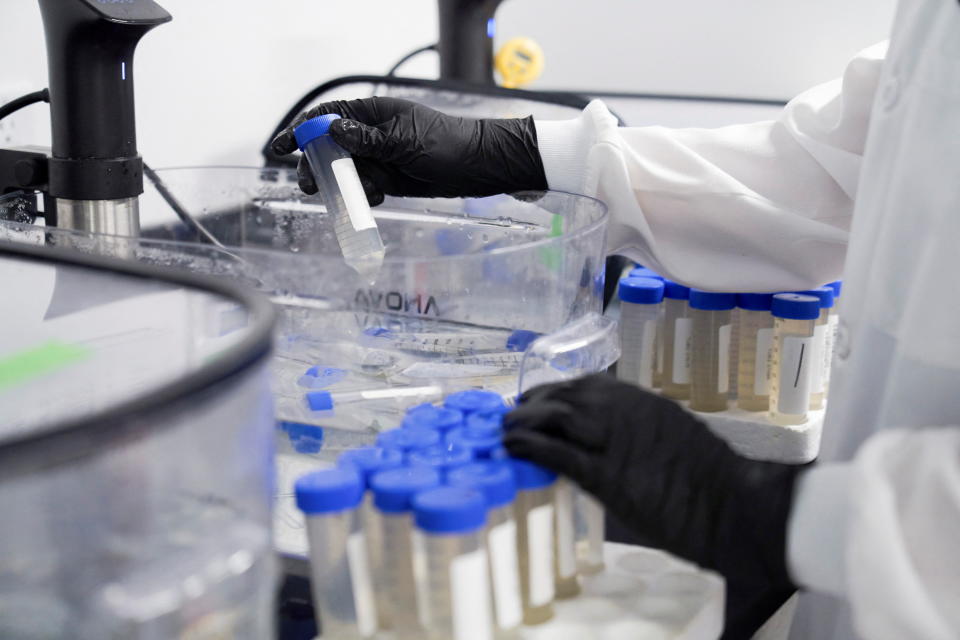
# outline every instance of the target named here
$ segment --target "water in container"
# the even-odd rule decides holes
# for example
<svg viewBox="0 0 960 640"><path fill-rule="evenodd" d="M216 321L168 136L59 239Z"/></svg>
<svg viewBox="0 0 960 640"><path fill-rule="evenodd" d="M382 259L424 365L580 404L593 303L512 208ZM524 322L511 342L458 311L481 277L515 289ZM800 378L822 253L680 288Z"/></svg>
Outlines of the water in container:
<svg viewBox="0 0 960 640"><path fill-rule="evenodd" d="M297 505L305 513L309 547L311 580L315 610L318 617L319 637L334 640L348 640L374 637L378 629L372 576L359 510L364 491L364 481L355 469L338 468L310 473L298 479L295 486Z"/></svg>
<svg viewBox="0 0 960 640"><path fill-rule="evenodd" d="M665 396L677 400L688 399L690 392L691 366L692 322L688 303L690 288L671 281L665 281L664 296L664 328L663 333L664 345L662 391Z"/></svg>
<svg viewBox="0 0 960 640"><path fill-rule="evenodd" d="M736 303L736 295L731 293L717 293L691 289L689 296L690 315L692 322L692 369L690 391L690 408L695 411L710 412L724 411L728 407L731 327L730 313Z"/></svg>
<svg viewBox="0 0 960 640"><path fill-rule="evenodd" d="M738 294L738 306L740 312L737 407L747 411L769 411L769 384L768 363L772 346L774 318L770 312L773 295L760 293Z"/></svg>
<svg viewBox="0 0 960 640"><path fill-rule="evenodd" d="M828 285L815 289L798 292L803 295L810 295L818 298L820 302L820 314L816 322L814 332L813 357L810 403L810 410L823 409L826 396L832 355L832 328L831 318L833 314L834 300L834 289Z"/></svg>
<svg viewBox="0 0 960 640"><path fill-rule="evenodd" d="M425 633L420 621L414 568L412 499L417 493L440 486L440 476L436 471L427 467L403 467L375 473L370 483L374 505L380 515L383 535L383 561L378 580L383 582L382 594L386 597L377 601L378 608L386 608L393 637L399 640L420 640Z"/></svg>
<svg viewBox="0 0 960 640"><path fill-rule="evenodd" d="M517 540L521 582L521 595L524 611L523 620L526 625L537 625L548 621L554 617L553 601L555 597L554 552L555 505L554 490L557 478L556 474L525 460L511 459L518 491L515 505L517 525Z"/></svg>
<svg viewBox="0 0 960 640"><path fill-rule="evenodd" d="M488 563L484 534L487 517L485 496L479 491L458 487L441 487L419 493L412 499L416 529L414 539L420 618L426 630L424 637L430 640L494 640L494 628Z"/></svg>
<svg viewBox="0 0 960 640"><path fill-rule="evenodd" d="M620 279L618 290L618 296L620 300L620 315L619 322L621 349L621 357L617 364L617 378L652 390L654 384L654 373L656 366L656 341L657 329L664 289L663 281L651 278L631 277Z"/></svg>
<svg viewBox="0 0 960 640"><path fill-rule="evenodd" d="M341 117L335 114L328 114L308 120L295 128L294 133L299 147L306 157L317 185L326 205L328 214L334 217L335 232L346 263L364 276L375 280L383 261L385 250L376 221L372 213L351 155L337 144L328 133L330 124Z"/></svg>
<svg viewBox="0 0 960 640"><path fill-rule="evenodd" d="M774 335L769 368L772 374L770 388L770 420L776 424L785 425L802 424L807 418L812 370L816 365L812 358L815 324L820 315L819 298L797 294L778 294L773 297L771 311L774 318Z"/></svg>
<svg viewBox="0 0 960 640"><path fill-rule="evenodd" d="M478 490L484 494L488 510L487 526L485 531L493 596L495 628L496 640L514 640L518 638L523 616L523 607L520 592L519 562L517 552L517 530L513 504L516 494L516 483L509 463L502 461L485 461L470 464L451 471L448 477L448 484Z"/></svg>

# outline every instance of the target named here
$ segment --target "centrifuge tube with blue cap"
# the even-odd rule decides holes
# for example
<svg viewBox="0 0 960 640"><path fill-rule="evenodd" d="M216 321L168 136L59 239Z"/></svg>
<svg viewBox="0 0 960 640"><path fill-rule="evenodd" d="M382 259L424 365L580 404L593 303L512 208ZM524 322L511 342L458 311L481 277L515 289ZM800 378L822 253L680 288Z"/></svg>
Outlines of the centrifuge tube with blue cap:
<svg viewBox="0 0 960 640"><path fill-rule="evenodd" d="M517 459L510 459L518 491L516 499L517 540L521 581L521 595L524 611L523 619L525 624L534 625L544 623L554 617L553 603L555 592L554 558L555 554L554 531L554 489L557 478L556 474L529 461Z"/></svg>
<svg viewBox="0 0 960 640"><path fill-rule="evenodd" d="M494 640L494 629L487 553L483 535L487 517L486 500L480 491L458 487L442 487L418 493L412 500L416 527L415 541L421 573L418 577L418 604L428 640Z"/></svg>
<svg viewBox="0 0 960 640"><path fill-rule="evenodd" d="M386 603L377 602L378 608L386 609L393 637L397 640L419 640L425 634L419 621L414 561L412 500L417 493L440 486L440 477L438 472L428 467L402 467L375 473L370 482L374 505L380 517L383 535L383 565L379 578L383 583L382 591L386 597Z"/></svg>
<svg viewBox="0 0 960 640"><path fill-rule="evenodd" d="M360 274L369 277L375 277L384 261L385 249L353 160L350 154L336 143L329 134L330 124L341 117L336 114L327 114L306 121L295 128L294 133L298 146L306 157L329 214L333 216L334 229L346 263Z"/></svg>
<svg viewBox="0 0 960 640"><path fill-rule="evenodd" d="M337 467L353 469L361 476L365 488L369 488L371 480L376 473L385 470L397 468L403 465L403 454L395 449L386 449L379 447L363 447L344 452L338 459ZM379 575L383 564L383 534L382 523L379 515L373 506L372 493L366 492L362 501L361 518L368 547L368 554L372 575ZM377 609L378 627L385 629L391 627L386 609ZM375 581L374 586L378 602L385 598L382 581Z"/></svg>
<svg viewBox="0 0 960 640"><path fill-rule="evenodd" d="M737 407L747 411L767 411L769 407L769 381L768 364L772 346L774 319L770 312L773 295L768 293L743 293L737 295L737 303L740 310Z"/></svg>
<svg viewBox="0 0 960 640"><path fill-rule="evenodd" d="M820 315L820 301L817 297L797 294L778 294L773 297L771 311L775 319L773 346L771 351L770 418L775 424L784 425L801 424L806 421L810 397L811 368L815 365L812 360L815 324Z"/></svg>
<svg viewBox="0 0 960 640"><path fill-rule="evenodd" d="M484 494L488 510L486 534L487 549L493 593L494 615L497 640L512 640L519 637L519 628L522 622L523 610L520 592L519 563L517 552L517 532L513 504L516 494L516 484L511 466L505 461L484 461L469 464L450 471L446 482L451 486L474 489Z"/></svg>
<svg viewBox="0 0 960 640"><path fill-rule="evenodd" d="M830 319L832 315L834 304L834 290L831 286L828 285L814 289L797 292L803 295L815 296L820 302L820 314L815 324L813 350L813 364L811 384L810 409L814 410L823 409L826 396L832 353L832 328Z"/></svg>
<svg viewBox="0 0 960 640"><path fill-rule="evenodd" d="M355 640L372 638L378 630L376 608L367 546L358 510L364 491L364 481L354 469L339 468L310 473L298 479L295 485L297 505L305 513L310 555L310 568L314 605L321 631L319 638Z"/></svg>
<svg viewBox="0 0 960 640"><path fill-rule="evenodd" d="M619 280L618 295L620 302L620 318L619 323L621 347L621 356L617 366L617 378L652 390L654 382L653 377L656 361L656 335L664 289L663 281L651 278L630 276Z"/></svg>
<svg viewBox="0 0 960 640"><path fill-rule="evenodd" d="M691 289L689 296L690 315L692 322L690 405L690 410L706 412L718 412L727 410L730 374L731 312L736 307L736 295L732 293L720 293Z"/></svg>
<svg viewBox="0 0 960 640"><path fill-rule="evenodd" d="M689 305L690 288L667 279L664 288L663 352L662 389L663 395L676 400L688 399L690 392L692 332L692 322Z"/></svg>

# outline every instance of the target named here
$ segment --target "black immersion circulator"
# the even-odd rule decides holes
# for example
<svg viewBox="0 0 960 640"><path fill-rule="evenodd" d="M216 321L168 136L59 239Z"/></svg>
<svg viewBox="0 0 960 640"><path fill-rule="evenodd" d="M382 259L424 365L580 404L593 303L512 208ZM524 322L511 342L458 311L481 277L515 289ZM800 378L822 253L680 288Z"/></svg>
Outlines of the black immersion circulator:
<svg viewBox="0 0 960 640"><path fill-rule="evenodd" d="M57 200L57 226L124 235L136 235L139 228L137 198L143 191L142 161L136 148L133 72L134 51L142 36L153 27L171 20L170 14L152 0L39 0L46 38L52 132L52 156L49 161L49 194Z"/></svg>

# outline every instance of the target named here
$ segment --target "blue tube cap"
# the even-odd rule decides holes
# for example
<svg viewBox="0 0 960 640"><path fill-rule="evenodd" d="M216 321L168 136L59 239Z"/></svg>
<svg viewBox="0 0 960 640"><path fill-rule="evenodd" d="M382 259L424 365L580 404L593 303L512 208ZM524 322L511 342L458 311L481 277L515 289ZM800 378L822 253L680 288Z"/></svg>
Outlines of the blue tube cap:
<svg viewBox="0 0 960 640"><path fill-rule="evenodd" d="M441 434L438 430L415 427L413 428L398 428L382 432L378 437L376 442L378 446L384 449L396 449L404 453L432 446L439 443L441 439Z"/></svg>
<svg viewBox="0 0 960 640"><path fill-rule="evenodd" d="M485 416L476 416L469 416L465 426L449 431L446 436L446 442L451 445L462 447L472 451L474 459L488 459L493 451L502 445L502 430L498 423ZM470 418L479 418L474 421Z"/></svg>
<svg viewBox="0 0 960 640"><path fill-rule="evenodd" d="M307 515L339 512L357 507L363 497L364 483L358 472L351 468L336 468L307 473L295 481L295 491L297 506Z"/></svg>
<svg viewBox="0 0 960 640"><path fill-rule="evenodd" d="M628 277L638 277L651 278L663 281L666 279L647 267L637 267L628 272Z"/></svg>
<svg viewBox="0 0 960 640"><path fill-rule="evenodd" d="M631 277L621 278L619 282L618 293L619 299L626 302L640 304L657 304L662 301L664 293L664 282L653 278L629 276Z"/></svg>
<svg viewBox="0 0 960 640"><path fill-rule="evenodd" d="M534 463L526 460L515 458L510 458L509 461L512 467L518 490L535 490L551 486L557 479L557 474Z"/></svg>
<svg viewBox="0 0 960 640"><path fill-rule="evenodd" d="M379 447L363 447L343 452L337 462L338 467L353 468L363 477L365 482L368 483L373 474L379 471L400 467L403 463L403 454L395 449L386 449Z"/></svg>
<svg viewBox="0 0 960 640"><path fill-rule="evenodd" d="M799 294L811 296L819 298L820 308L832 308L834 305L834 291L832 287L828 286L824 286L814 289L795 292Z"/></svg>
<svg viewBox="0 0 960 640"><path fill-rule="evenodd" d="M772 293L742 293L737 295L737 306L743 309L753 311L770 311L773 297Z"/></svg>
<svg viewBox="0 0 960 640"><path fill-rule="evenodd" d="M437 534L447 534L466 533L477 530L484 526L486 519L486 503L483 494L477 490L458 487L440 487L416 494L412 501L416 525L425 532Z"/></svg>
<svg viewBox="0 0 960 640"><path fill-rule="evenodd" d="M843 282L840 280L838 280L825 285L831 287L834 291L834 296L836 300L841 297L842 288Z"/></svg>
<svg viewBox="0 0 960 640"><path fill-rule="evenodd" d="M673 281L665 280L664 283L664 298L673 299L685 300L689 299L690 293L690 288Z"/></svg>
<svg viewBox="0 0 960 640"><path fill-rule="evenodd" d="M473 413L490 413L505 412L506 407L500 394L490 391L475 389L470 389L451 394L445 398L444 404L447 408L456 409L467 415Z"/></svg>
<svg viewBox="0 0 960 640"><path fill-rule="evenodd" d="M379 472L371 477L370 486L373 495L374 505L380 510L386 513L404 513L412 510L412 499L417 493L434 488L440 485L441 480L440 475L436 470L428 467L403 467Z"/></svg>
<svg viewBox="0 0 960 640"><path fill-rule="evenodd" d="M454 444L438 444L433 446L411 452L408 457L409 466L427 466L436 469L442 473L445 473L452 469L473 462L473 451L466 447Z"/></svg>
<svg viewBox="0 0 960 640"><path fill-rule="evenodd" d="M703 310L729 310L735 308L737 300L736 294L730 293L725 293L709 292L696 289L691 289L689 293L689 303L691 308Z"/></svg>
<svg viewBox="0 0 960 640"><path fill-rule="evenodd" d="M529 345L542 335L534 331L519 329L512 332L508 338L506 344L507 351L518 352L525 351Z"/></svg>
<svg viewBox="0 0 960 640"><path fill-rule="evenodd" d="M486 461L472 463L453 470L449 473L447 480L448 485L474 489L483 492L488 507L493 508L509 504L515 499L516 491L516 482L510 465L503 461Z"/></svg>
<svg viewBox="0 0 960 640"><path fill-rule="evenodd" d="M788 293L774 295L771 307L772 314L776 317L791 319L809 320L818 318L820 314L820 302L817 297L805 295Z"/></svg>
<svg viewBox="0 0 960 640"><path fill-rule="evenodd" d="M326 114L308 120L297 126L294 130L294 136L297 142L300 151L303 151L307 144L320 137L328 134L331 123L342 117L337 114Z"/></svg>
<svg viewBox="0 0 960 640"><path fill-rule="evenodd" d="M463 415L461 411L444 407L437 407L431 404L421 404L409 410L401 423L403 428L420 428L438 430L442 432L463 425Z"/></svg>

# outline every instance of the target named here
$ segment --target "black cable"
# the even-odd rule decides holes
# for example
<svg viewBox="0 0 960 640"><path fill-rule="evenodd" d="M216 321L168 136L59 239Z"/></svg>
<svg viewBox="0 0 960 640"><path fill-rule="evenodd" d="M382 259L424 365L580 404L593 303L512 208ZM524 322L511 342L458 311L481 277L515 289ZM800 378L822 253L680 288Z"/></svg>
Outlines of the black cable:
<svg viewBox="0 0 960 640"><path fill-rule="evenodd" d="M25 107L36 103L43 102L50 103L49 92L47 88L24 95L4 105L0 106L0 120Z"/></svg>
<svg viewBox="0 0 960 640"><path fill-rule="evenodd" d="M417 49L405 55L397 62L393 65L386 75L389 77L393 77L401 66L409 60L422 53L430 51L437 51L438 47L438 43L434 43Z"/></svg>

